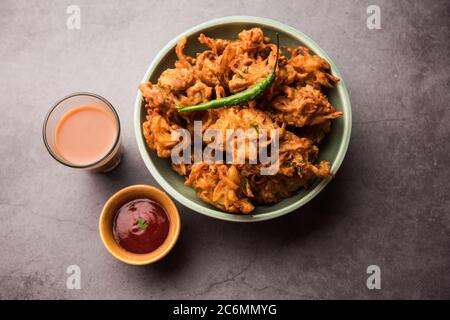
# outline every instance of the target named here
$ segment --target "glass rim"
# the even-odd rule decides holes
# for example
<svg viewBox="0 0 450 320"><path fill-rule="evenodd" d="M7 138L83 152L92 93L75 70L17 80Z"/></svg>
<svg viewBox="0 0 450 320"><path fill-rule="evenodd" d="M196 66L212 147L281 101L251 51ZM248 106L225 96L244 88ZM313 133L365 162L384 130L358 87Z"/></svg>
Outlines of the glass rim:
<svg viewBox="0 0 450 320"><path fill-rule="evenodd" d="M113 106L108 100L97 94L92 93L88 92L76 92L62 98L55 103L46 114L45 119L43 125L42 133L45 147L50 154L55 160L64 165L72 168L83 169L89 168L99 164L110 156L119 144L121 131L120 120L116 110ZM109 151L100 159L92 163L84 165L75 165L65 161L53 152L51 148L47 139L46 130L49 119L51 115L60 104L69 99L78 96L87 96L95 98L100 100L105 103L112 112L114 116L117 127L117 131L115 140L113 145Z"/></svg>

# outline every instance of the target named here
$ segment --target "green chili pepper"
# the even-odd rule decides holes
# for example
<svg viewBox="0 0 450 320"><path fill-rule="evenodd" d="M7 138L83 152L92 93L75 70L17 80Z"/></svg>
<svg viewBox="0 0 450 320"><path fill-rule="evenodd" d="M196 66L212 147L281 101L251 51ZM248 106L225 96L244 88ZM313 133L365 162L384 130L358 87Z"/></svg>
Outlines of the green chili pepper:
<svg viewBox="0 0 450 320"><path fill-rule="evenodd" d="M279 37L278 33L276 34L277 40L277 51L276 60L273 71L271 74L261 81L253 86L243 91L233 95L226 97L209 101L208 102L193 106L178 106L180 112L184 112L197 111L228 106L241 105L251 100L253 100L263 93L272 83L276 77L276 70L278 65L279 51Z"/></svg>

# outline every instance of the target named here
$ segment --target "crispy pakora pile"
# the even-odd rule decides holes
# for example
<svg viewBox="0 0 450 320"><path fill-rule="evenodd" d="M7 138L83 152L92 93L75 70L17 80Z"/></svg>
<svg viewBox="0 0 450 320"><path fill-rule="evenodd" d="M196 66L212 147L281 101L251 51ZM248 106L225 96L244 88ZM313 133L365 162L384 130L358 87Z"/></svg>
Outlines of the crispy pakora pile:
<svg viewBox="0 0 450 320"><path fill-rule="evenodd" d="M214 39L201 34L197 40L209 48L193 57L183 53L188 39L182 38L176 47L177 60L174 68L165 70L160 76L157 83L146 82L139 86L146 101L147 116L143 126L144 135L149 148L155 151L159 157L170 158L172 148L179 142L171 133L180 128L188 129L193 137L194 121L202 120L202 130L215 129L223 133L224 140L226 129L255 129L276 130L279 138L278 172L274 175L261 175L262 164L212 163L172 164L173 169L186 178L185 184L192 187L201 199L226 212L247 214L253 211L255 204L269 204L278 202L290 196L300 188L306 188L316 177L330 177L330 165L328 161L318 161L319 144L331 130L331 120L343 116L330 103L322 90L335 86L339 79L332 75L329 63L306 48L285 49L286 55L280 54L275 80L262 96L246 105L182 113L178 111L177 105L189 106L198 104L240 92L256 84L265 78L273 71L276 60L276 48L258 27L238 33L237 40ZM204 146L211 141L204 137ZM244 152L246 159L250 156Z"/></svg>

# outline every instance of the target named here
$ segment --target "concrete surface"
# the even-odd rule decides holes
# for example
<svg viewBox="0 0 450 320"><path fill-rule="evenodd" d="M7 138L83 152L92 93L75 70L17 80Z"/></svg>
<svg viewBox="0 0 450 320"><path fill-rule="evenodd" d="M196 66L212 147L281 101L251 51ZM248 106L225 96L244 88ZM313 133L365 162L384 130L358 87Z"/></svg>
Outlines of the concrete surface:
<svg viewBox="0 0 450 320"><path fill-rule="evenodd" d="M144 1L22 1L2 0L0 4L0 77L1 126L0 205L0 298L196 298L275 298L279 299L390 298L450 298L450 179L449 40L450 4L446 1ZM96 229L99 213L107 197L124 186L139 183L156 184L140 159L133 132L132 114L137 87L149 63L165 43L184 30L212 18L238 14L273 18L296 27L316 40L338 65L351 94L354 118L352 139L347 156L336 178L319 197L297 212L274 221L246 225L216 221L182 208L183 227L179 243L163 262L147 267L131 267L114 260L102 246ZM66 168L52 160L42 144L41 126L46 112L56 100L69 93L81 90L95 92L108 98L118 110L122 122L125 157L120 167L109 175L94 175ZM366 9L370 3L381 7L382 30L368 30ZM66 267L77 264L81 269L81 290L67 290ZM68 30L66 9L72 3L81 7L81 30ZM366 269L370 264L381 267L381 290L368 290Z"/></svg>

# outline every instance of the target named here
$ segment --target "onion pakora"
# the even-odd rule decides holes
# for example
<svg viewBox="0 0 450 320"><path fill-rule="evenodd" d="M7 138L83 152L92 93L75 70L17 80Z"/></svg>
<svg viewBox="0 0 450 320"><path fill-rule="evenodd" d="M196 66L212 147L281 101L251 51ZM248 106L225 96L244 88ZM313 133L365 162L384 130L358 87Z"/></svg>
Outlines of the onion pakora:
<svg viewBox="0 0 450 320"><path fill-rule="evenodd" d="M143 130L148 147L156 152L159 157L170 158L172 150L179 141L172 132L182 128L194 133L194 121L202 121L202 131L214 129L224 134L229 129L262 129L275 131L279 137L278 170L275 175L262 175L260 170L265 164L217 162L172 163L172 168L185 178L185 184L193 188L200 199L226 212L248 214L252 212L257 204L272 204L287 198L301 188L307 188L317 178L331 177L330 162L318 160L320 143L331 130L332 120L342 116L329 101L324 91L336 85L340 79L331 74L330 64L320 56L312 54L306 47L286 48L279 54L275 80L261 96L243 105L189 112L179 112L178 105L194 105L236 94L257 84L272 72L277 61L276 47L259 27L241 31L235 40L215 39L200 33L198 41L209 48L193 57L183 53L188 39L182 38L175 48L177 59L174 68L163 71L156 83L149 82L143 83L139 87L145 99L147 114ZM204 149L209 141L203 139L202 144Z"/></svg>

